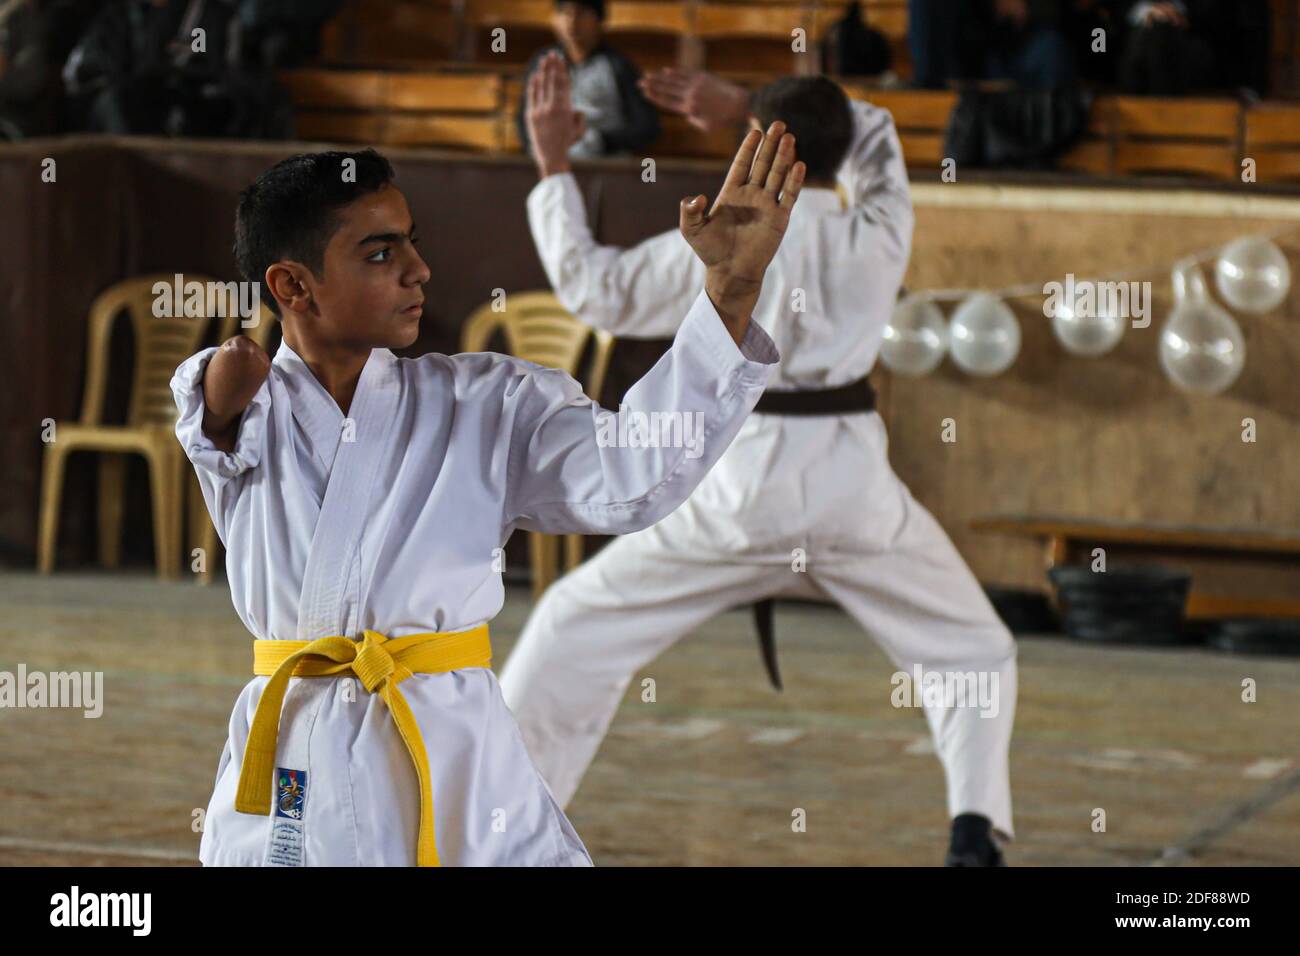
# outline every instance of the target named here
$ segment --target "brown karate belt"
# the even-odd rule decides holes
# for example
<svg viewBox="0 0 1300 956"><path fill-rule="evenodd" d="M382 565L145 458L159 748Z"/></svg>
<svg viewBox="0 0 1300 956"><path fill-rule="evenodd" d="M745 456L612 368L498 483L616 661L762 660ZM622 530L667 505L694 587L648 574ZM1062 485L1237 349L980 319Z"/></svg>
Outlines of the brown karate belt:
<svg viewBox="0 0 1300 956"><path fill-rule="evenodd" d="M876 392L865 376L849 384L831 389L786 391L769 389L764 392L754 409L754 413L781 415L810 416L849 414L874 411L876 407Z"/></svg>

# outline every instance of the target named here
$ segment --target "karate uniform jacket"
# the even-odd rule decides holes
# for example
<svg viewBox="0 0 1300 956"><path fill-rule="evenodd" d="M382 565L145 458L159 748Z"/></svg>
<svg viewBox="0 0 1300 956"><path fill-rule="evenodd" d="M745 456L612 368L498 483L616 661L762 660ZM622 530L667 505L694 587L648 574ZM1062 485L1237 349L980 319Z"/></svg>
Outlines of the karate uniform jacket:
<svg viewBox="0 0 1300 956"><path fill-rule="evenodd" d="M175 431L198 474L205 502L227 552L227 572L235 611L254 639L308 640L372 630L394 637L423 632L464 630L494 618L504 603L499 554L513 530L619 534L647 527L679 507L721 455L762 393L778 354L769 336L754 322L738 349L701 286L671 323L677 331L672 348L623 399L628 410L702 414L702 447L611 447L602 411L567 373L491 352L401 359L384 348L371 351L347 417L287 342L275 354L268 377L243 415L234 452L219 451L203 433L202 373L216 349L206 349L183 362L170 382L180 414ZM492 670L469 668L441 674L415 674L400 685L416 717L431 767L436 843L444 865L588 865L585 849L530 760ZM414 865L420 797L415 771L386 705L350 678L293 678L282 712L276 767L299 772L303 830L298 862L307 865ZM251 677L234 705L201 840L200 859L207 865L264 865L270 858L271 817L236 812L235 791L248 732L266 677Z"/></svg>

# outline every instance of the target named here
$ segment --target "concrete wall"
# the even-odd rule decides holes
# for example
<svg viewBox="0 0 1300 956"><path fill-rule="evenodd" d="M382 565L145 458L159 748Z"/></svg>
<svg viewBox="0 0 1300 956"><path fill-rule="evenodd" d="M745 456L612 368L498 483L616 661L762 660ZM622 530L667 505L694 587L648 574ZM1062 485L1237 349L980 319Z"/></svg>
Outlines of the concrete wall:
<svg viewBox="0 0 1300 956"><path fill-rule="evenodd" d="M1212 527L1300 531L1300 274L1285 305L1265 316L1238 315L1246 343L1246 367L1230 390L1214 398L1183 393L1165 378L1157 358L1159 331L1173 304L1168 265L1177 258L1243 235L1295 227L1294 233L1278 240L1296 265L1300 243L1300 200L1252 196L1246 191L1133 190L913 183L918 222L908 288L1003 287L1093 276L1151 280L1155 304L1149 329L1129 329L1114 352L1096 359L1073 357L1058 345L1038 295L1013 302L1023 333L1022 353L1007 373L992 379L969 378L949 361L924 380L892 377L888 412L893 462L918 497L936 513L983 581L1028 585L1042 582L1042 547L1022 539L974 534L966 527L971 518L986 513L1055 514L1091 519ZM1295 563L1234 567L1218 561L1196 564L1198 581L1268 595L1300 597ZM1242 443L1242 420L1250 416L1257 422L1257 443ZM940 442L940 421L956 420L958 441Z"/></svg>

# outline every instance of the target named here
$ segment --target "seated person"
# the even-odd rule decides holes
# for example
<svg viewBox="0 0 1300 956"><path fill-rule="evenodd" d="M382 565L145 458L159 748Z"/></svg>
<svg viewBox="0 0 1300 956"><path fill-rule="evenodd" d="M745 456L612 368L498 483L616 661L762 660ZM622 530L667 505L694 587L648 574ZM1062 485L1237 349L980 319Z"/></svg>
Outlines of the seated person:
<svg viewBox="0 0 1300 956"><path fill-rule="evenodd" d="M1129 27L1120 73L1121 92L1142 95L1173 96L1210 88L1214 83L1215 61L1213 46L1205 31L1206 22L1200 10L1193 12L1183 2L1149 2L1142 0L1131 5L1126 19Z"/></svg>
<svg viewBox="0 0 1300 956"><path fill-rule="evenodd" d="M1029 90L1049 90L1069 85L1076 77L1072 51L1061 28L1063 5L1056 0L994 0L991 25L986 38L985 78L993 80L1010 80L1017 88Z"/></svg>
<svg viewBox="0 0 1300 956"><path fill-rule="evenodd" d="M947 89L955 82L982 78L983 66L982 34L989 12L982 3L968 4L951 4L943 0L908 0L908 42L913 64L913 85L920 89Z"/></svg>
<svg viewBox="0 0 1300 956"><path fill-rule="evenodd" d="M38 0L12 0L0 6L0 140L18 140L30 135L49 132L50 97L47 83L48 13L40 7Z"/></svg>
<svg viewBox="0 0 1300 956"><path fill-rule="evenodd" d="M1126 18L1129 30L1120 71L1120 85L1123 92L1144 95L1170 96L1199 92L1236 90L1245 87L1261 97L1269 95L1269 9L1265 0L1139 0L1129 6Z"/></svg>
<svg viewBox="0 0 1300 956"><path fill-rule="evenodd" d="M1048 90L1067 85L1075 79L1073 55L1063 29L1066 12L1071 9L1061 0L973 0L953 5L943 0L909 0L909 41L914 63L914 86L926 89L942 89L961 83L990 80L1029 90Z"/></svg>
<svg viewBox="0 0 1300 956"><path fill-rule="evenodd" d="M605 0L557 0L553 20L554 29L559 42L540 51L530 60L524 80L524 88L546 54L555 50L564 55L568 67L575 126L573 143L568 154L571 159L633 154L658 138L660 128L657 113L638 88L639 72L631 62L602 39ZM524 101L522 96L516 122L524 152L529 150L528 132L524 119Z"/></svg>

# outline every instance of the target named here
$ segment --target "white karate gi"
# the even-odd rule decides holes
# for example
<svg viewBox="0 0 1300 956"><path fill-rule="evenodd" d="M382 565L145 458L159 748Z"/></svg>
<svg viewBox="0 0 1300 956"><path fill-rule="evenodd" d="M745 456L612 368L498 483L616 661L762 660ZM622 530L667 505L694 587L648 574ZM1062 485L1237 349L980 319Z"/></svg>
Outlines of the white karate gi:
<svg viewBox="0 0 1300 956"><path fill-rule="evenodd" d="M206 349L181 364L171 382L180 414L176 432L195 468L225 549L234 610L258 639L307 640L374 630L393 637L422 632L465 630L495 617L504 602L503 584L493 558L515 529L619 534L647 527L679 506L731 441L761 394L778 355L769 337L754 323L738 349L704 292L697 291L669 353L626 396L629 409L702 413L702 455L680 448L605 447L599 436L603 413L565 372L490 353L398 359L388 349L374 349L364 368L347 419L298 354L282 343L266 380L242 418L235 452L223 453L203 434L202 372L216 349ZM431 773L437 849L444 865L591 865L587 852L532 763L491 670L469 668L442 674L416 674L401 683L426 745ZM308 865L414 865L420 797L415 770L386 705L353 678L292 679L281 717L276 767L306 772L301 863ZM207 865L261 865L269 859L272 817L235 812L235 791L250 725L267 677L252 677L235 703L201 842L200 859Z"/></svg>
<svg viewBox="0 0 1300 956"><path fill-rule="evenodd" d="M998 673L998 716L983 718L975 707L928 707L926 713L946 775L949 813L983 813L1007 838L1013 837L1008 758L1016 695L1015 643L947 535L890 469L884 425L875 412L822 417L753 414L721 460L683 507L653 528L618 539L546 591L502 671L502 688L537 765L565 807L594 756L633 674L680 638L722 611L775 594L830 597L846 609L902 670L985 672ZM825 389L845 385L865 375L874 364L909 258L914 219L901 147L888 112L854 101L854 139L839 175L849 209L833 189L803 188L777 255L767 272L753 319L769 331L782 355L772 389ZM587 323L625 337L662 337L674 333L673 315L701 280L701 269L679 233L664 233L627 250L595 244L580 194L571 174L540 180L527 199L529 221L541 260L561 302ZM794 548L807 554L807 573L792 572ZM777 636L787 648L799 639L789 632Z"/></svg>

